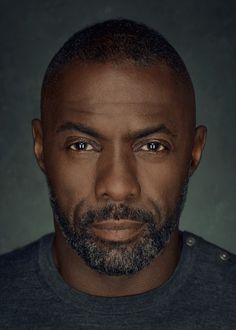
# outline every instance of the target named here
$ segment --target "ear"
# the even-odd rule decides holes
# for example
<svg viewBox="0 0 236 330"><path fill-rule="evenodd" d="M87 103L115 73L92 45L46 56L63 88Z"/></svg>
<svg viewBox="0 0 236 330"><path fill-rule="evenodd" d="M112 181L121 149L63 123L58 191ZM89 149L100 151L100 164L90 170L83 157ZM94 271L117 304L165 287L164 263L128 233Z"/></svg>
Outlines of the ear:
<svg viewBox="0 0 236 330"><path fill-rule="evenodd" d="M199 126L195 128L195 133L193 146L192 150L192 154L191 165L189 171L189 176L190 176L194 173L198 166L200 162L203 151L206 141L207 132L207 128L204 126Z"/></svg>
<svg viewBox="0 0 236 330"><path fill-rule="evenodd" d="M41 120L37 119L33 119L32 122L32 132L34 144L34 153L38 164L42 171L45 173L44 155L43 144L43 133Z"/></svg>

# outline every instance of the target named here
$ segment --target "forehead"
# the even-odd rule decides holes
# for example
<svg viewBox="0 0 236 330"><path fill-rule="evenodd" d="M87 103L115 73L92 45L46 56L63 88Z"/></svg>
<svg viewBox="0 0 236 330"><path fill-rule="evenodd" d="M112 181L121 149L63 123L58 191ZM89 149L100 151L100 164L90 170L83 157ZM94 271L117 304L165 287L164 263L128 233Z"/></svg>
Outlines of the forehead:
<svg viewBox="0 0 236 330"><path fill-rule="evenodd" d="M154 118L165 119L175 123L182 119L191 119L194 107L194 96L186 86L176 76L170 68L165 65L156 65L145 67L125 63L121 64L105 63L107 64L88 64L74 63L65 67L63 71L49 89L44 106L51 122L55 124L61 121L78 117L83 117L87 120L103 121L104 125L108 124L109 120L115 122L123 120L127 125L127 121L135 121L136 119L140 121L152 120Z"/></svg>

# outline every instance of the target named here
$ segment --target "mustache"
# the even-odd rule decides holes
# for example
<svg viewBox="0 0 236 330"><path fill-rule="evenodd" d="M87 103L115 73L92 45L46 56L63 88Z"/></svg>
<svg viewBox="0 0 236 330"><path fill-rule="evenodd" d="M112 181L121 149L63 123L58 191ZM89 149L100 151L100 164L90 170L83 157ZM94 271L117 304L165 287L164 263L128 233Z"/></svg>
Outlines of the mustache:
<svg viewBox="0 0 236 330"><path fill-rule="evenodd" d="M152 212L139 208L132 208L126 205L122 204L118 205L110 204L100 209L89 210L81 214L81 210L83 202L78 204L76 215L74 219L76 225L83 226L87 226L96 223L103 222L101 221L112 219L118 221L121 219L124 219L136 221L144 223L153 223L155 218ZM57 199L50 193L50 202L55 214L59 215L62 218L66 218L64 214L61 214L61 210L57 202Z"/></svg>
<svg viewBox="0 0 236 330"><path fill-rule="evenodd" d="M128 206L124 205L119 205L119 206L111 204L110 204L99 210L89 210L81 215L81 216L76 217L75 222L79 221L81 223L85 225L89 225L94 223L98 223L105 220L112 219L118 221L121 219L124 219L136 221L144 223L153 223L154 221L154 216L152 212L148 211L138 208L132 208Z"/></svg>

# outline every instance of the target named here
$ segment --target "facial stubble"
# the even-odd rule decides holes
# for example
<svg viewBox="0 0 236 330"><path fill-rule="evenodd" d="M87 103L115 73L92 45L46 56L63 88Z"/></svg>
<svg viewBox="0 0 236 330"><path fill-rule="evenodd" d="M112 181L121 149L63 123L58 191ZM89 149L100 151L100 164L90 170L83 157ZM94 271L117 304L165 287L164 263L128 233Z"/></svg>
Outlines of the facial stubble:
<svg viewBox="0 0 236 330"><path fill-rule="evenodd" d="M188 184L188 177L184 183L175 208L171 215L157 221L157 216L151 212L143 209L133 208L123 204L117 205L110 204L103 208L98 210L92 210L82 213L78 211L77 216L73 219L64 212L59 205L56 195L53 191L52 186L48 181L50 196L50 200L55 220L58 224L66 240L76 252L85 262L88 266L100 273L112 276L117 276L133 274L139 271L151 263L151 261L162 253L169 242L173 231L178 227L180 216L184 206L187 194ZM102 239L94 235L90 228L94 224L108 219L113 219L117 221L121 219L127 219L141 222L145 225L142 234L138 235L136 239L124 241L111 241ZM80 210L83 203L79 202L77 209ZM155 209L159 209L156 204ZM161 212L159 212L159 219Z"/></svg>

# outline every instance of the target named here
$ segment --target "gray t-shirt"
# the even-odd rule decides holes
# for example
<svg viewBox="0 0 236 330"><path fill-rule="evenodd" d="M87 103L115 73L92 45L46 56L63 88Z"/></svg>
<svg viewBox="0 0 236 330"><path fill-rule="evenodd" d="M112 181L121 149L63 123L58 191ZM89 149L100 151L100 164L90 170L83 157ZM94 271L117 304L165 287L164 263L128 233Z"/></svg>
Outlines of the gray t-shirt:
<svg viewBox="0 0 236 330"><path fill-rule="evenodd" d="M160 287L141 294L123 297L102 297L94 296L75 290L66 284L55 266L52 258L51 247L54 234L49 234L34 242L29 245L0 257L0 283L1 289L0 312L0 329L32 330L37 329L74 329L155 329L198 330L236 329L236 256L218 247L191 233L185 231L181 233L183 240L181 256L178 264L170 279Z"/></svg>

